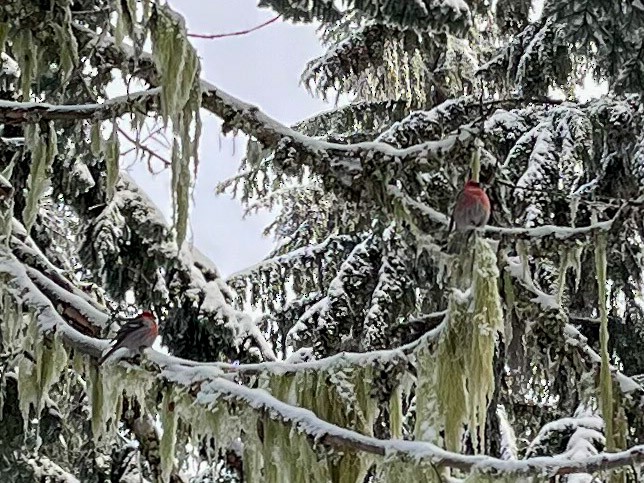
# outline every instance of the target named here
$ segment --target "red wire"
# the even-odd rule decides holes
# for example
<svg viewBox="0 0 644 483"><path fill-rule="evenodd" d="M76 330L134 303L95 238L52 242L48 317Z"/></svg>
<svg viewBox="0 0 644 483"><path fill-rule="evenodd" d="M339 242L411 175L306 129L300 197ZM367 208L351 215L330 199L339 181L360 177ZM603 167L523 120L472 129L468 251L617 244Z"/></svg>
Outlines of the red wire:
<svg viewBox="0 0 644 483"><path fill-rule="evenodd" d="M279 15L261 24L249 29L236 32L221 34L203 34L187 33L188 37L191 37L205 39L213 39L244 35L255 31L267 26L276 21L282 16Z"/></svg>

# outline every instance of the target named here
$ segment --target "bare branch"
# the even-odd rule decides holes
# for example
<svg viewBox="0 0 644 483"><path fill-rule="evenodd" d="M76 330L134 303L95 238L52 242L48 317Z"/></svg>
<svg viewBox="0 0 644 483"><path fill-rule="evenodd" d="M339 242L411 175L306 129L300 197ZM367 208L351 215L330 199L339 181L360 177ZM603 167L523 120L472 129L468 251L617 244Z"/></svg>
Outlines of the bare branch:
<svg viewBox="0 0 644 483"><path fill-rule="evenodd" d="M279 19L281 15L275 17L252 28L235 32L222 34L202 34L188 33L187 36L190 37L204 39L216 39L237 36L245 35L261 29L273 23Z"/></svg>

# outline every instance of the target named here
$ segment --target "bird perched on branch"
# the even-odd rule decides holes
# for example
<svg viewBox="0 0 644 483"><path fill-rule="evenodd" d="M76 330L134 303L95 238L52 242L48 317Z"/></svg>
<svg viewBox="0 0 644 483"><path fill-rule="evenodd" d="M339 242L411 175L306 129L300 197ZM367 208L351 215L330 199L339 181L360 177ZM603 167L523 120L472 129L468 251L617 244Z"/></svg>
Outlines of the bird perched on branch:
<svg viewBox="0 0 644 483"><path fill-rule="evenodd" d="M457 231L468 231L474 228L485 226L489 220L490 214L490 202L488 197L477 181L469 180L458 195L456 201L452 214L449 227L450 232L455 224Z"/></svg>
<svg viewBox="0 0 644 483"><path fill-rule="evenodd" d="M158 326L154 314L149 311L143 311L141 314L131 319L127 319L125 324L120 328L112 342L114 343L109 350L98 360L99 366L116 351L121 348L126 348L134 351L141 352L146 348L151 347L158 335Z"/></svg>

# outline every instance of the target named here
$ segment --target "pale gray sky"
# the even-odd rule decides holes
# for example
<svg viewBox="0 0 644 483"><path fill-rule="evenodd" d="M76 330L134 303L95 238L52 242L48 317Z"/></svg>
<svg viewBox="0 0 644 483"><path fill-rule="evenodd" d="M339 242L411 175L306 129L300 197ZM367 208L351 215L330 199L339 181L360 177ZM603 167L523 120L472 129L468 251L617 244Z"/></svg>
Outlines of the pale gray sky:
<svg viewBox="0 0 644 483"><path fill-rule="evenodd" d="M299 85L299 78L306 62L324 52L312 26L295 25L279 20L264 28L246 35L212 40L192 39L202 61L202 77L243 100L259 106L264 112L289 125L332 106L308 94L305 88ZM202 110L204 126L201 142L199 173L194 196L195 202L190 215L194 244L214 261L225 276L260 260L269 252L273 245L272 240L261 237L261 232L271 219L269 213L242 219L243 210L240 203L226 195L215 196L214 189L218 182L234 175L245 150L246 137L222 137L219 119ZM253 27L275 16L274 11L257 8L257 0L170 0L171 6L185 16L189 32L213 34L232 32ZM137 163L130 168L129 172L165 213L166 219L171 220L170 190L169 172L156 175L148 174L145 163Z"/></svg>

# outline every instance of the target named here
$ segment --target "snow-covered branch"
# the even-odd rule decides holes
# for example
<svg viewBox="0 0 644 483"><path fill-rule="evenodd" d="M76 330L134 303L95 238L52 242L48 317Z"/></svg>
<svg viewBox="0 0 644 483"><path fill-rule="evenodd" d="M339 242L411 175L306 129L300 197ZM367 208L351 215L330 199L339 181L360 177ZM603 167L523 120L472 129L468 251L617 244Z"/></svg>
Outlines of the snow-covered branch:
<svg viewBox="0 0 644 483"><path fill-rule="evenodd" d="M583 472L604 471L638 463L644 462L644 444L618 453L603 453L595 456L572 460L562 456L533 458L524 460L503 460L487 456L472 456L446 451L437 446L427 442L396 440L383 440L367 436L329 423L318 418L311 411L284 403L262 390L249 388L218 377L211 381L204 383L196 397L196 402L209 406L215 404L222 400L245 405L272 419L288 424L310 437L312 441L327 447L346 452L364 452L382 456L396 454L416 461L426 460L436 465L460 469L467 472L476 471L493 475L532 475L549 476ZM170 373L169 379L180 380L180 376Z"/></svg>
<svg viewBox="0 0 644 483"><path fill-rule="evenodd" d="M30 458L25 458L25 462L32 468L35 477L37 481L49 481L53 483L80 483L80 480L73 475L56 464L44 455L40 454Z"/></svg>
<svg viewBox="0 0 644 483"><path fill-rule="evenodd" d="M551 236L559 240L583 238L601 231L610 231L615 223L624 213L626 209L620 209L611 219L581 227L575 227L552 225L544 225L533 228L486 226L477 230L480 234L521 239L542 238ZM450 219L444 214L423 203L415 200L396 187L389 185L388 190L392 197L400 201L412 211L440 225L447 227Z"/></svg>
<svg viewBox="0 0 644 483"><path fill-rule="evenodd" d="M302 247L285 254L265 259L253 265L232 274L226 279L226 283L233 283L237 280L244 279L254 274L275 266L289 266L294 264L303 259L314 259L323 254L328 250L331 245L339 245L355 243L355 237L347 235L331 235L318 244Z"/></svg>
<svg viewBox="0 0 644 483"><path fill-rule="evenodd" d="M445 140L425 142L401 149L379 141L364 142L352 144L333 143L302 134L272 118L253 105L239 99L205 80L201 84L203 93L202 106L223 120L223 131L240 130L253 137L267 147L279 148L282 152L288 152L291 159L300 164L311 166L314 170L331 173L351 185L352 176L359 174L366 162L373 163L375 159L385 163L392 161L407 162L418 162L439 157L458 143L468 144L475 138L470 130L463 130ZM105 35L99 38L96 33L80 25L74 25L75 32L81 40L93 44L115 65L138 65L136 75L153 86L159 86L159 76L150 53L137 54L126 44L117 45L112 37Z"/></svg>
<svg viewBox="0 0 644 483"><path fill-rule="evenodd" d="M154 108L161 90L160 88L154 88L149 90L133 93L107 100L102 103L97 103L74 105L58 105L46 103L30 102L21 102L0 100L0 122L13 123L33 123L45 120L68 120L91 119L96 121L115 118L127 113L139 110L146 113Z"/></svg>
<svg viewBox="0 0 644 483"><path fill-rule="evenodd" d="M536 287L529 273L525 271L523 266L517 257L507 257L507 262L506 269L520 284L525 289L536 296L532 301L541 305L544 310L560 311L560 307L556 300L555 296L547 294ZM564 324L564 335L568 345L577 349L585 361L596 368L598 372L601 361L601 357L588 344L587 338L580 333L571 323ZM644 388L632 378L624 374L615 367L611 365L611 371L614 378L619 384L621 391L625 393L634 392L638 392L644 395Z"/></svg>
<svg viewBox="0 0 644 483"><path fill-rule="evenodd" d="M644 445L634 447L626 451L608 454L604 453L595 456L574 460L562 456L533 458L525 460L505 460L484 456L469 456L446 451L430 443L398 440L383 440L367 436L329 423L318 418L311 411L284 403L260 389L252 389L226 379L221 368L210 364L185 364L182 360L147 351L157 368L146 366L151 378L160 376L168 382L182 386L195 396L196 402L209 407L223 400L244 405L274 420L290 425L319 444L338 450L353 452L365 452L381 456L395 454L417 460L426 460L436 465L455 468L465 471L488 472L492 474L549 475L599 471L644 462ZM7 275L9 286L19 294L24 303L37 311L38 325L41 332L57 334L66 345L95 358L108 346L108 341L85 336L70 326L56 311L51 303L31 280L22 264L10 253L4 252L0 258L0 275ZM320 365L323 361L315 361L294 365L299 367L304 366ZM189 389L199 385L200 389L196 394ZM287 364L279 368L284 372L288 371ZM378 353L371 353L368 357L377 357ZM382 351L391 356L394 351ZM347 357L339 354L338 358Z"/></svg>
<svg viewBox="0 0 644 483"><path fill-rule="evenodd" d="M157 266L170 267L175 278L163 282L165 290L174 285L173 280L179 281L183 289L176 294L195 308L199 316L220 324L230 331L235 343L249 336L256 344L265 360L276 360L275 354L250 315L236 309L232 304L233 292L224 282L214 264L197 249L189 249L186 244L179 254L162 213L150 198L140 189L135 181L126 174L122 173L117 188L115 199L121 213L130 218L127 225L140 227L147 226L141 233L143 238L151 245L146 255L156 259ZM215 325L202 324L199 330L204 330L210 338ZM176 319L177 324L188 323L189 321ZM148 283L145 288L150 288Z"/></svg>

